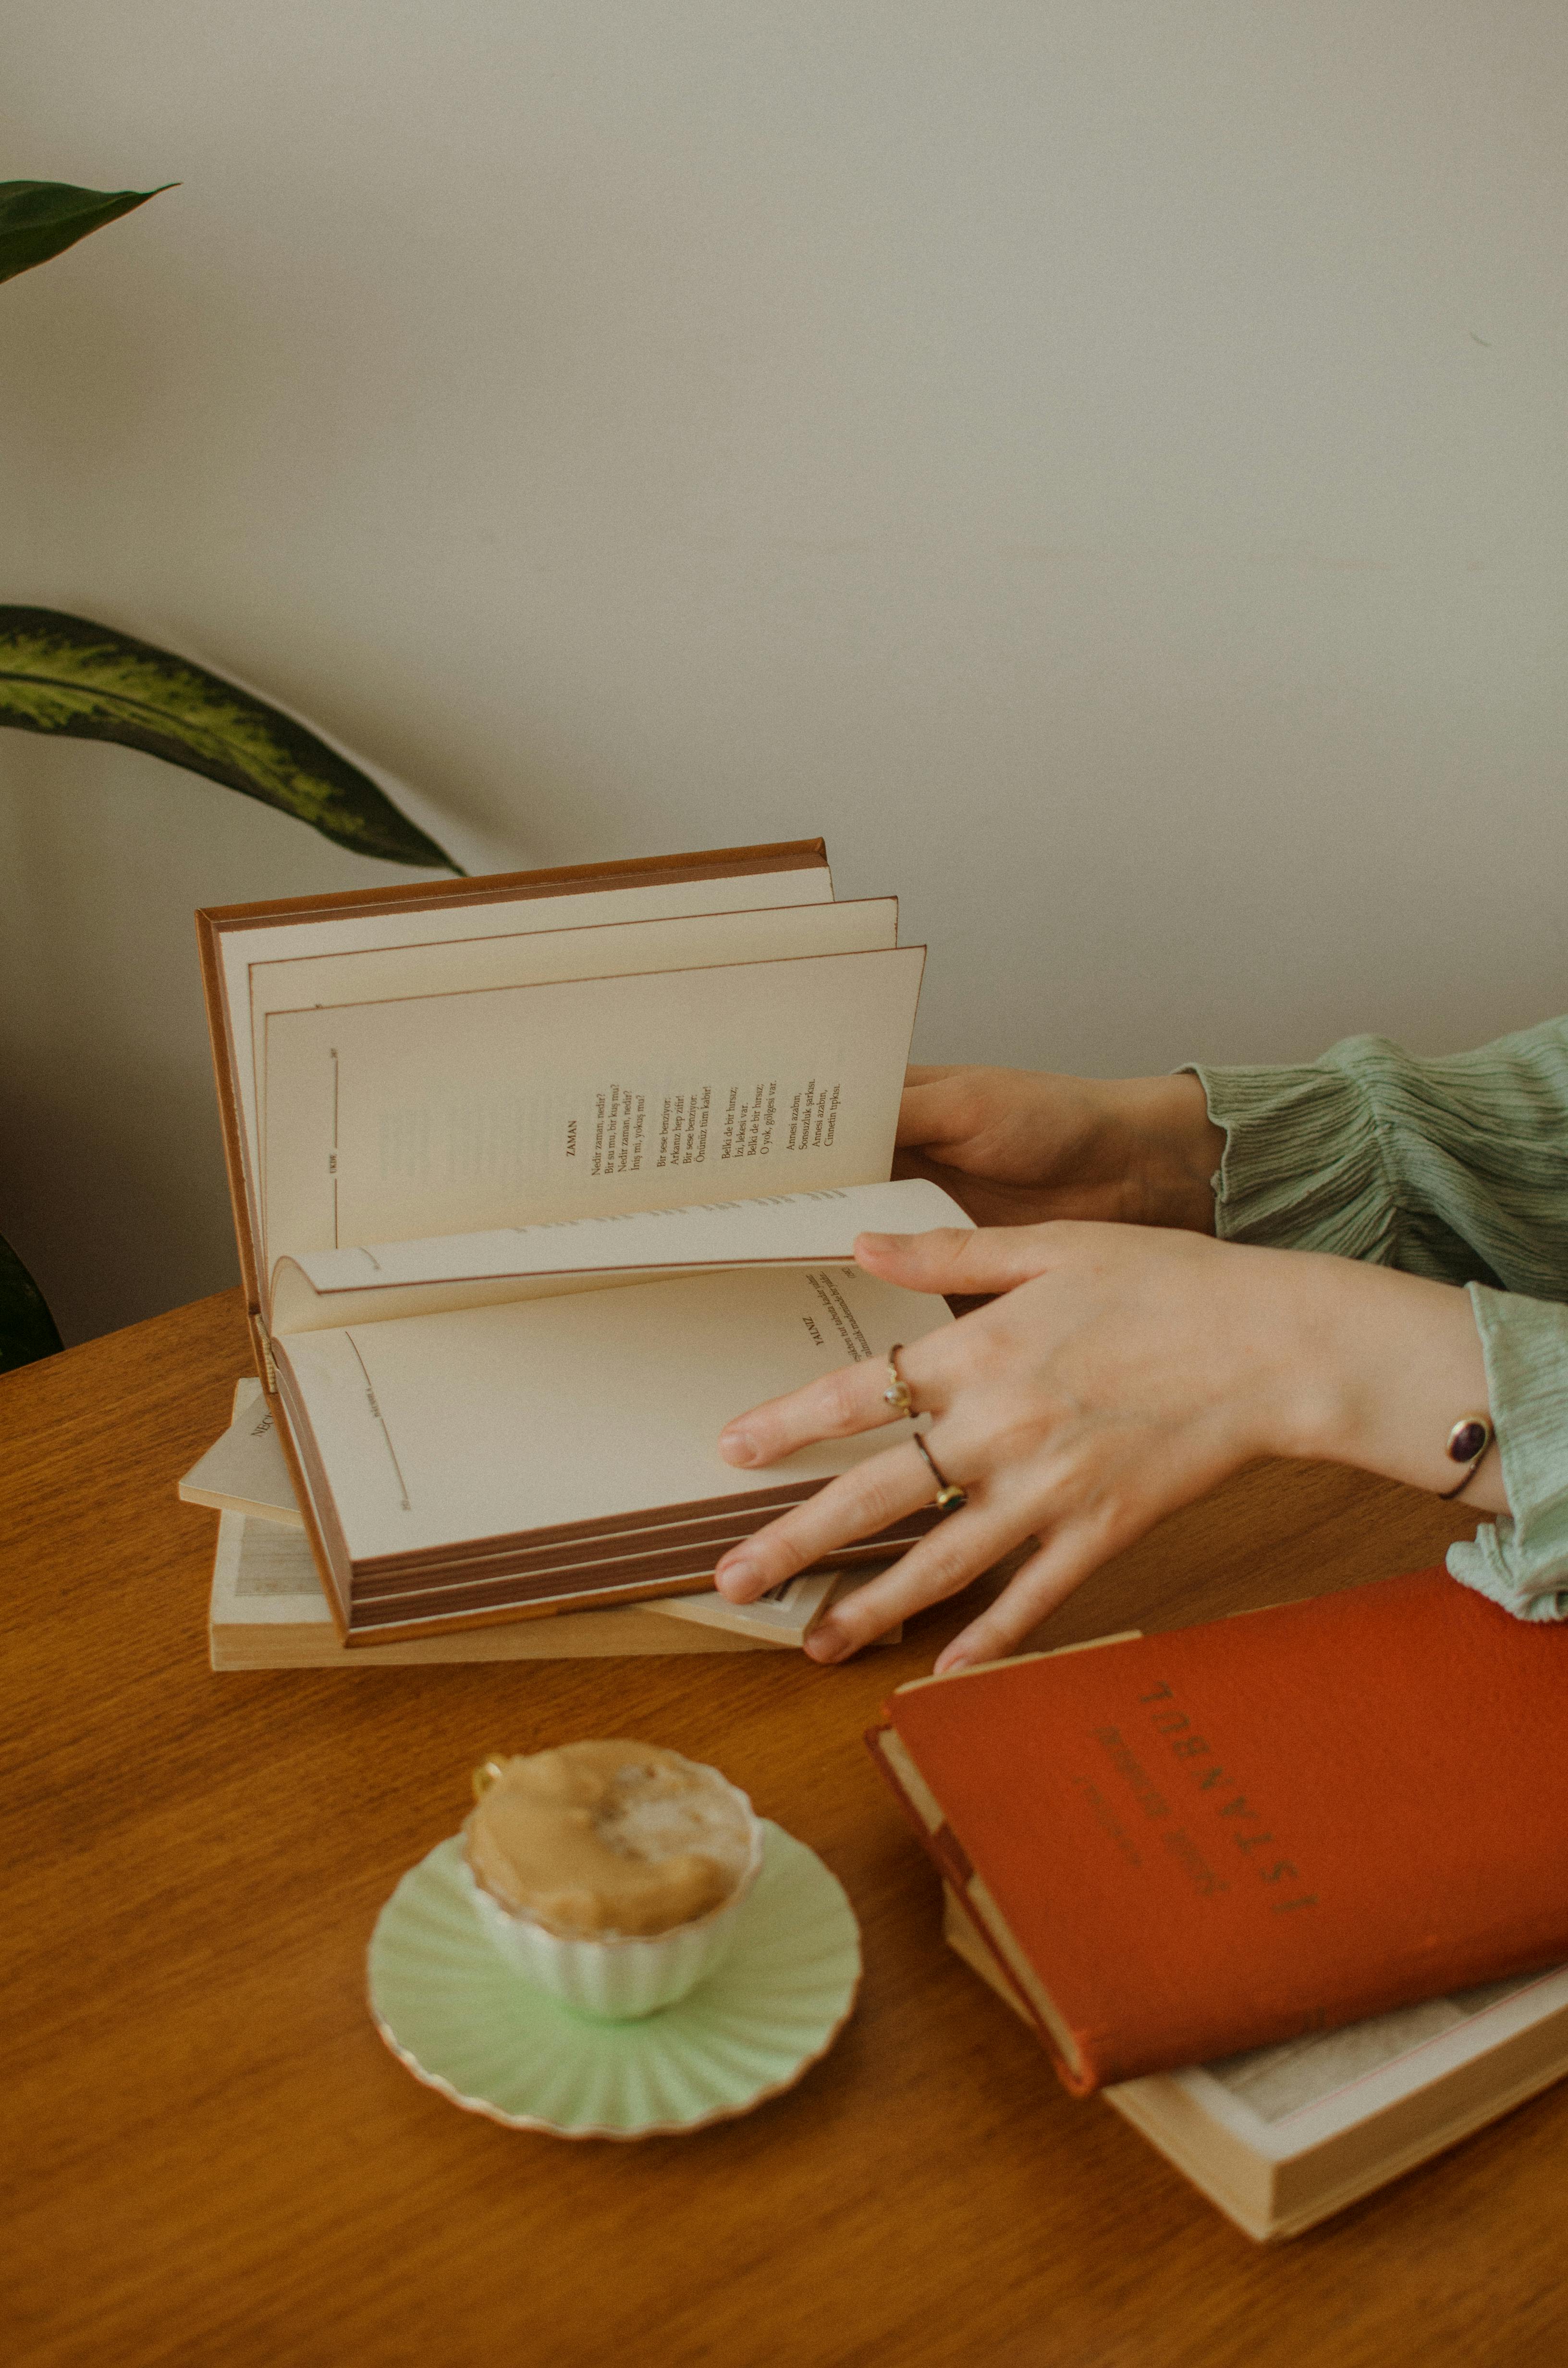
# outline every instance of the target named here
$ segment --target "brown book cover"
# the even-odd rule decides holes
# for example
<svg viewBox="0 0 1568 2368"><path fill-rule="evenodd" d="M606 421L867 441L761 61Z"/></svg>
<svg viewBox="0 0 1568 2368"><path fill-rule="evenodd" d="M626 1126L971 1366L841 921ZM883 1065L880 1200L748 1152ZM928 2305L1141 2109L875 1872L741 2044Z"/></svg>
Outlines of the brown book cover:
<svg viewBox="0 0 1568 2368"><path fill-rule="evenodd" d="M1436 1569L1309 1601L1081 1653L1028 1656L901 1688L868 1742L945 1879L961 1893L1017 1984L1074 2093L1328 2029L1568 1957L1568 1629L1519 1622Z"/></svg>

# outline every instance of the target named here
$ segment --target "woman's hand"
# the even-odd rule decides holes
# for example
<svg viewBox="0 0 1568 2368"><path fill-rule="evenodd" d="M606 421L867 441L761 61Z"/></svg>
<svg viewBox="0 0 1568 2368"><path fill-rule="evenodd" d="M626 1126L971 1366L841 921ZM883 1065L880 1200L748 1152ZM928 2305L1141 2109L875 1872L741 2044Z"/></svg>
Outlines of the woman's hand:
<svg viewBox="0 0 1568 2368"><path fill-rule="evenodd" d="M939 1670L1006 1655L1099 1564L1256 1455L1315 1455L1359 1464L1437 1491L1454 1482L1444 1442L1457 1418L1487 1406L1483 1360L1466 1296L1450 1287L1334 1258L1222 1244L1182 1231L1059 1222L1031 1227L860 1237L855 1255L865 1269L915 1291L1003 1295L901 1351L899 1363L937 1464L969 1501L820 1623L805 1648L820 1661L838 1660L896 1622L956 1591L1028 1539L1039 1543L997 1598L942 1654ZM743 1602L934 1500L930 1470L906 1434L730 1552L715 1572L720 1590ZM732 1465L769 1466L805 1444L892 1425L883 1363L869 1359L751 1411L725 1429L719 1446ZM1506 1509L1495 1453L1476 1475L1471 1502Z"/></svg>
<svg viewBox="0 0 1568 2368"><path fill-rule="evenodd" d="M1209 1120L1202 1085L1194 1075L1107 1081L1000 1068L912 1066L908 1071L899 1122L897 1174L931 1176L982 1225L1020 1225L1054 1218L1101 1219L1214 1232L1211 1178L1221 1163L1225 1133Z"/></svg>

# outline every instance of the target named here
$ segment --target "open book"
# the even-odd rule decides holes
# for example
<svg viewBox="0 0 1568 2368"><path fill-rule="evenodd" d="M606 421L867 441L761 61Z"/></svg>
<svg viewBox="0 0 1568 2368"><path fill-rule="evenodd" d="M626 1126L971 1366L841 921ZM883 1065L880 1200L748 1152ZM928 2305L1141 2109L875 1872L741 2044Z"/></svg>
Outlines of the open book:
<svg viewBox="0 0 1568 2368"><path fill-rule="evenodd" d="M894 899L836 904L820 841L792 846L211 910L198 917L233 1196L253 1334L323 1585L340 1633L351 1644L704 1588L727 1548L885 1442L874 1437L812 1447L766 1475L732 1470L717 1454L718 1429L744 1407L952 1321L943 1302L877 1281L848 1263L857 1232L969 1222L935 1185L887 1181L925 950L898 946ZM857 1550L881 1562L930 1526L924 1510Z"/></svg>

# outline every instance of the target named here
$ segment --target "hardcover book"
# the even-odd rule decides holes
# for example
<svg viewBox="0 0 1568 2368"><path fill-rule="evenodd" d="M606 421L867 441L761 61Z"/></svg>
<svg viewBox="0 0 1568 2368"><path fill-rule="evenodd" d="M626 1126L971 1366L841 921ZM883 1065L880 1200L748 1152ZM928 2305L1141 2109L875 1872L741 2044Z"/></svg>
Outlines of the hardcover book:
<svg viewBox="0 0 1568 2368"><path fill-rule="evenodd" d="M847 1264L857 1231L969 1222L934 1184L888 1181L924 949L899 946L893 898L837 903L820 841L215 910L198 916L228 1164L253 1339L318 1573L338 1632L351 1645L433 1634L563 1609L704 1592L725 1549L871 1452L873 1440L809 1448L763 1482L720 1461L716 1433L737 1410L953 1320L942 1301L882 1283ZM883 1563L931 1525L925 1510L853 1551Z"/></svg>
<svg viewBox="0 0 1568 2368"><path fill-rule="evenodd" d="M554 1618L467 1628L347 1650L333 1622L303 1530L228 1509L220 1516L210 1601L209 1653L214 1671L286 1668L355 1669L489 1661L537 1661L771 1649L768 1641L660 1618L655 1603L631 1603L612 1610L572 1611Z"/></svg>
<svg viewBox="0 0 1568 2368"><path fill-rule="evenodd" d="M392 1667L472 1660L597 1657L798 1647L832 1600L872 1572L820 1571L800 1576L749 1605L732 1604L714 1591L562 1614L555 1620L510 1622L344 1651L323 1594L274 1422L257 1381L246 1377L234 1386L234 1421L178 1485L180 1499L221 1512L209 1609L210 1661L213 1668ZM896 1623L878 1644L897 1643L903 1630Z"/></svg>
<svg viewBox="0 0 1568 2368"><path fill-rule="evenodd" d="M1516 1620L1439 1569L1159 1635L990 1665L900 1688L868 1742L930 1856L975 1918L1074 2092L1265 2047L1556 1964L1568 1953L1568 1628Z"/></svg>

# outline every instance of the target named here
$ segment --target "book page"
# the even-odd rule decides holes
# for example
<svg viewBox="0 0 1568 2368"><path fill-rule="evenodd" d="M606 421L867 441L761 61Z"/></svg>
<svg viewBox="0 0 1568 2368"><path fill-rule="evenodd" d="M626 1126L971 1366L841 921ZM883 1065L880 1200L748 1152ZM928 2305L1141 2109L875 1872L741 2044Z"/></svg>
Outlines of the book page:
<svg viewBox="0 0 1568 2368"><path fill-rule="evenodd" d="M838 1585L841 1573L831 1569L805 1573L771 1589L748 1605L732 1604L716 1590L641 1606L643 1611L658 1611L699 1625L727 1626L731 1613L744 1614L744 1625L750 1633L773 1631L783 1644L799 1646L814 1625Z"/></svg>
<svg viewBox="0 0 1568 2368"><path fill-rule="evenodd" d="M580 1278L619 1282L653 1271L719 1269L745 1266L819 1265L850 1260L856 1235L864 1231L919 1232L943 1226L971 1229L973 1222L937 1185L921 1178L715 1204L703 1204L312 1253L279 1261L271 1283L272 1326L278 1333L362 1323L537 1294L532 1286ZM494 1282L498 1289L473 1293L463 1287Z"/></svg>
<svg viewBox="0 0 1568 2368"><path fill-rule="evenodd" d="M318 1625L327 1637L335 1632L309 1545L301 1530L230 1509L221 1515L209 1620L218 1624Z"/></svg>
<svg viewBox="0 0 1568 2368"><path fill-rule="evenodd" d="M611 923L833 902L831 873L824 863L789 871L767 871L676 882L586 889L556 895L526 894L471 903L442 901L427 907L223 928L218 932L218 952L231 1062L253 1201L253 1224L260 1235L260 1161L256 1070L251 1054L250 976L252 967L280 960L483 939L494 936Z"/></svg>
<svg viewBox="0 0 1568 2368"><path fill-rule="evenodd" d="M265 1048L267 1019L276 1012L346 1006L575 979L631 974L825 953L881 950L897 945L898 900L886 898L646 919L620 919L583 928L550 927L460 941L251 964L252 1064L257 1077L256 1121L260 1140L266 1136Z"/></svg>
<svg viewBox="0 0 1568 2368"><path fill-rule="evenodd" d="M749 1406L863 1356L877 1357L954 1321L944 1303L845 1268L710 1276L291 1337L276 1349L326 1471L350 1556L357 1562L734 1496L828 1477L895 1442L888 1429L812 1447L773 1467L738 1471L721 1461L715 1441L724 1424Z"/></svg>
<svg viewBox="0 0 1568 2368"><path fill-rule="evenodd" d="M625 916L579 927L565 917L486 936L379 950L251 962L249 979L255 1064L261 1069L267 1017L272 1012L595 976L829 951L877 950L897 944L898 899L889 897L674 916Z"/></svg>
<svg viewBox="0 0 1568 2368"><path fill-rule="evenodd" d="M1266 2125L1277 2124L1339 2100L1355 2100L1353 2117L1366 2108L1360 2100L1374 2075L1405 2072L1412 2087L1424 2084L1438 2067L1432 2042L1469 2036L1488 2044L1501 2025L1494 2010L1506 2001L1538 1992L1534 2004L1551 2010L1542 1990L1554 1984L1550 2007L1568 2003L1568 1974L1555 1968L1551 1975L1517 1975L1408 2007L1350 2025L1206 2064L1201 2071ZM1451 2068L1451 2052L1446 2053L1440 2068Z"/></svg>
<svg viewBox="0 0 1568 2368"><path fill-rule="evenodd" d="M272 1015L267 1028L268 1125L264 1185L268 1258L354 1246L886 1179L925 951L914 948L483 991L467 995Z"/></svg>
<svg viewBox="0 0 1568 2368"><path fill-rule="evenodd" d="M181 1501L259 1515L267 1520L302 1528L302 1520L294 1493L285 1453L258 1380L237 1383L233 1424L177 1485Z"/></svg>
<svg viewBox="0 0 1568 2368"><path fill-rule="evenodd" d="M637 1607L644 1614L655 1613L689 1623L754 1635L774 1634L780 1644L800 1646L826 1609L882 1575L891 1565L883 1561L857 1570L810 1571L784 1583L748 1604L737 1604L712 1589L690 1596L668 1598ZM903 1623L900 1620L869 1642L871 1649L890 1647L903 1641Z"/></svg>

